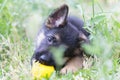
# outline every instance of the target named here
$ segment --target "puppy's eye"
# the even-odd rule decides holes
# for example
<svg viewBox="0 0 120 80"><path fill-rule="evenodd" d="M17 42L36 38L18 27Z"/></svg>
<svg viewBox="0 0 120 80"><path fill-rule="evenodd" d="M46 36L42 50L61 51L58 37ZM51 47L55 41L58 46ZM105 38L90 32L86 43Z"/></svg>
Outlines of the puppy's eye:
<svg viewBox="0 0 120 80"><path fill-rule="evenodd" d="M48 42L56 42L57 41L55 37L54 36L50 36L46 39L48 39Z"/></svg>

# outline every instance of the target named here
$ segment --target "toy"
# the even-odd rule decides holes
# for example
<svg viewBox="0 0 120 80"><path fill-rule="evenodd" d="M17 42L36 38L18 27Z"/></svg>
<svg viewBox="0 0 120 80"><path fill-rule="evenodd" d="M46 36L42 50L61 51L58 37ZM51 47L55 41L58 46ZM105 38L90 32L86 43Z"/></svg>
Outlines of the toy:
<svg viewBox="0 0 120 80"><path fill-rule="evenodd" d="M41 80L43 78L49 78L54 71L54 69L55 71L54 66L49 66L42 64L38 62L34 62L32 68L32 74L34 79L40 79Z"/></svg>

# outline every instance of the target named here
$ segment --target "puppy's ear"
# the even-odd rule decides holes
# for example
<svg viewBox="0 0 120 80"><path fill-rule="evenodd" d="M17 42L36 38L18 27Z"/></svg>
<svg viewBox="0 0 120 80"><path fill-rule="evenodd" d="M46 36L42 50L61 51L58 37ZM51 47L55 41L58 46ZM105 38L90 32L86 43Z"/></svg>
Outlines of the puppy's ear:
<svg viewBox="0 0 120 80"><path fill-rule="evenodd" d="M48 28L61 27L63 27L65 25L67 16L68 14L68 6L64 4L65 5L63 5L55 10L54 12L50 14L45 24Z"/></svg>

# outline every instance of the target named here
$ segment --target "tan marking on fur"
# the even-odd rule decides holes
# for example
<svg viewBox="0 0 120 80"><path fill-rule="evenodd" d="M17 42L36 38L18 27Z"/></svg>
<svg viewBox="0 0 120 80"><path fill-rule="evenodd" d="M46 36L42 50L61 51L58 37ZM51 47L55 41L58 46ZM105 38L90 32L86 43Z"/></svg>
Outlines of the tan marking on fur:
<svg viewBox="0 0 120 80"><path fill-rule="evenodd" d="M89 39L82 33L79 34L80 39L85 40L85 41Z"/></svg>
<svg viewBox="0 0 120 80"><path fill-rule="evenodd" d="M60 37L59 34L55 34L55 39L56 37L57 41L60 41Z"/></svg>
<svg viewBox="0 0 120 80"><path fill-rule="evenodd" d="M48 28L52 28L53 27L50 23L52 22L52 19L50 18L48 18L45 24Z"/></svg>
<svg viewBox="0 0 120 80"><path fill-rule="evenodd" d="M77 48L75 49L73 54L75 55L79 55L83 53L83 49L81 48Z"/></svg>
<svg viewBox="0 0 120 80"><path fill-rule="evenodd" d="M43 31L41 31L41 33L37 36L36 43L37 41L36 46L36 47L40 47L39 46L44 39L45 39L45 36Z"/></svg>
<svg viewBox="0 0 120 80"><path fill-rule="evenodd" d="M69 72L73 72L73 73L82 68L83 68L83 57L75 56L77 57L75 57L68 61L66 65L65 64L65 68L64 66L60 71L60 73L65 74Z"/></svg>
<svg viewBox="0 0 120 80"><path fill-rule="evenodd" d="M74 52L75 55L79 55L80 53L80 49L78 48L76 48Z"/></svg>

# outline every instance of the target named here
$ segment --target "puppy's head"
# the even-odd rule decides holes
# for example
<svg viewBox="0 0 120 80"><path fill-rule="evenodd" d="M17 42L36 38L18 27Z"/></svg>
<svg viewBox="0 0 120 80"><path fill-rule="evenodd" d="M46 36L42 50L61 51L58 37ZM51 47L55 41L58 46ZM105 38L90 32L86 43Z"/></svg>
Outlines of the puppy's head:
<svg viewBox="0 0 120 80"><path fill-rule="evenodd" d="M57 45L58 45L58 46L62 44L63 45L65 45L69 47L73 46L73 47L80 41L86 41L88 40L86 35L82 32L83 28L82 30L77 30L78 28L76 27L83 27L83 23L81 19L81 21L77 21L77 18L75 21L75 18L72 20L71 19L68 15L69 9L68 5L65 4L56 9L49 15L47 19L44 23L44 27L43 25L44 29L45 35L48 40L48 44L53 45L51 46ZM80 25L76 25L79 23L81 23ZM74 21L76 22L75 24Z"/></svg>
<svg viewBox="0 0 120 80"><path fill-rule="evenodd" d="M75 47L78 43L80 38L81 40L83 39L87 39L85 35L80 31L80 32L75 30L74 28L75 24L74 26L70 21L69 23L68 16L68 9L69 11L67 4L66 6L65 4L61 6L54 11L50 14L45 22L44 21L43 27L40 31L37 38L35 52L35 59L39 60L39 61L51 64L53 62L51 61L55 61L51 58L53 58L50 52L48 51L50 51L50 47L56 47L62 45L67 46L66 49L67 51L67 48L71 47Z"/></svg>

